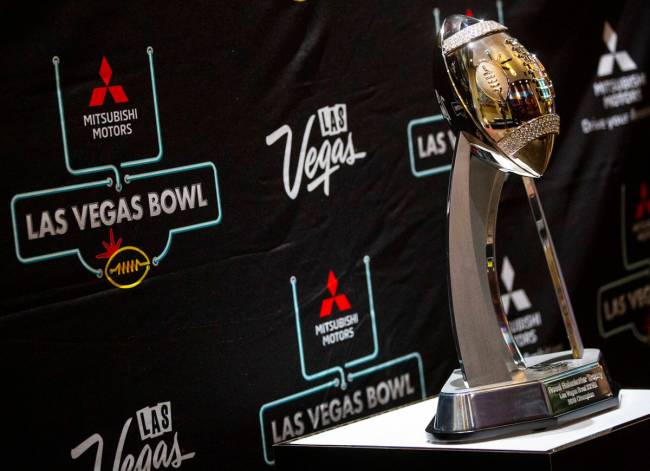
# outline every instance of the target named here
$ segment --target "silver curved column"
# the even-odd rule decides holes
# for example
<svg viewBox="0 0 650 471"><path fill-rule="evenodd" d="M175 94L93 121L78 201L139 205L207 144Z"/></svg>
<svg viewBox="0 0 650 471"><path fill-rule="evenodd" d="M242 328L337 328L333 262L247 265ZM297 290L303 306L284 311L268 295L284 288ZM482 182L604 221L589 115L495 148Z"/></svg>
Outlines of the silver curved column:
<svg viewBox="0 0 650 471"><path fill-rule="evenodd" d="M461 368L465 380L470 387L496 383L511 380L514 372L526 366L509 329L507 318L500 301L495 254L495 236L497 212L505 174L482 159L485 152L477 145L470 143L465 133L461 133L458 139L450 181L448 201L448 244L450 301L452 321Z"/></svg>
<svg viewBox="0 0 650 471"><path fill-rule="evenodd" d="M545 257L567 335L571 349L573 358L582 358L584 349L571 303L552 239L534 180L524 176L522 179L528 198L529 204L543 249Z"/></svg>

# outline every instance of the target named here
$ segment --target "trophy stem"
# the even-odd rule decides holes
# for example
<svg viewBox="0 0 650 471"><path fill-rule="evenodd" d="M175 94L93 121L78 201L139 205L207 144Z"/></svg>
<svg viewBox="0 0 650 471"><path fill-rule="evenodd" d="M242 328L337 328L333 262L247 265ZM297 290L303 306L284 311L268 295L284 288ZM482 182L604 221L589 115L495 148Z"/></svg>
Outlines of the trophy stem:
<svg viewBox="0 0 650 471"><path fill-rule="evenodd" d="M507 318L500 300L495 252L495 235L497 212L505 174L482 160L482 148L470 143L466 134L462 133L458 137L450 180L448 223L449 227L448 240L450 307L458 354L464 378L469 386L478 386L512 380L514 373L526 366L509 329Z"/></svg>
<svg viewBox="0 0 650 471"><path fill-rule="evenodd" d="M552 239L534 180L529 177L522 176L522 180L528 197L529 204L543 249L561 314L564 323L573 357L577 359L583 357L584 351L583 345L569 296Z"/></svg>

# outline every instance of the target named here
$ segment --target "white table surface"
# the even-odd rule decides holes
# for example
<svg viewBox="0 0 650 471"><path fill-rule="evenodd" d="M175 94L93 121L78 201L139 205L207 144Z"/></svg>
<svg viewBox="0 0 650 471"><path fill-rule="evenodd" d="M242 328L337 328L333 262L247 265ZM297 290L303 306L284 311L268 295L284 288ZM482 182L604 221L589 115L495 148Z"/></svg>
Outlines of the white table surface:
<svg viewBox="0 0 650 471"><path fill-rule="evenodd" d="M303 445L351 446L367 447L471 449L476 450L550 452L607 432L612 429L650 414L650 390L628 389L619 391L620 407L616 409L599 414L559 427L539 432L533 432L510 437L462 444L448 444L432 443L424 430L436 412L437 398L427 400L326 431L291 441L290 444Z"/></svg>

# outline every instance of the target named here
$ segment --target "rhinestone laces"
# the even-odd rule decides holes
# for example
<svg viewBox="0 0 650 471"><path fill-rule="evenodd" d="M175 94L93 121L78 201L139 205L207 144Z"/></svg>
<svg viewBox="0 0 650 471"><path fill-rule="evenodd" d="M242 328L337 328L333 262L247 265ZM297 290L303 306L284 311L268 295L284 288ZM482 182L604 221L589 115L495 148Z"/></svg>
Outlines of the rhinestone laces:
<svg viewBox="0 0 650 471"><path fill-rule="evenodd" d="M502 152L509 156L513 156L517 152L533 140L548 134L558 134L560 127L560 117L556 114L547 114L533 119L511 130L507 136L498 141L498 145Z"/></svg>
<svg viewBox="0 0 650 471"><path fill-rule="evenodd" d="M492 33L507 30L507 28L496 21L488 20L473 24L452 35L443 41L442 49L443 54L447 54L459 48L477 38Z"/></svg>

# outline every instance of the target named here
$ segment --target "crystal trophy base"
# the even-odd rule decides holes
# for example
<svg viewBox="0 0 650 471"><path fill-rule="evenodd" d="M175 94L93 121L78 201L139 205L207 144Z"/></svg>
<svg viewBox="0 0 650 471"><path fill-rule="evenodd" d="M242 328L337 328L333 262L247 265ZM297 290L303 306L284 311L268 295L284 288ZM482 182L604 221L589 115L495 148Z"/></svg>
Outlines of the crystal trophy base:
<svg viewBox="0 0 650 471"><path fill-rule="evenodd" d="M437 414L425 430L441 441L462 441L487 439L522 432L549 428L593 414L619 405L618 396L611 385L598 349L585 349L583 358L573 359L570 352L563 352L533 356L526 359L527 368L514 373L512 381L468 388L459 369L454 371L442 389L438 399Z"/></svg>

